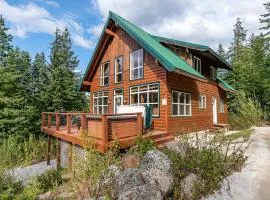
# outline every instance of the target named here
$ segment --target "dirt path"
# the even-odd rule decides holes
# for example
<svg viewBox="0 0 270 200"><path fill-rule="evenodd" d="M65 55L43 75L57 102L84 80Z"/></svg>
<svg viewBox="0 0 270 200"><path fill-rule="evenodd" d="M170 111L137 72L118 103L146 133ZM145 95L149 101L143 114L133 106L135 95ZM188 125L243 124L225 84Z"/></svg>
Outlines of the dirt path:
<svg viewBox="0 0 270 200"><path fill-rule="evenodd" d="M236 173L229 177L230 185L230 196L227 191L227 186L223 187L220 194L214 195L205 199L210 200L218 199L227 200L235 199L234 200L270 200L270 127L255 127L255 133L251 137L252 141L246 153L248 157L248 164L240 173Z"/></svg>

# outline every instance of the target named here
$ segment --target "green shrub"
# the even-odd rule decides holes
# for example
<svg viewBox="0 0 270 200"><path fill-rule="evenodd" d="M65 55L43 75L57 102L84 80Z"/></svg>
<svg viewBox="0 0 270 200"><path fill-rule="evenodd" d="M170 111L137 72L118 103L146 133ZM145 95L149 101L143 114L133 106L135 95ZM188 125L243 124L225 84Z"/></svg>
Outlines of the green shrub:
<svg viewBox="0 0 270 200"><path fill-rule="evenodd" d="M135 144L132 148L131 146L130 152L138 154L139 156L143 156L146 152L154 149L155 148L155 144L153 140L149 139L150 138L137 137L135 141Z"/></svg>
<svg viewBox="0 0 270 200"><path fill-rule="evenodd" d="M264 115L264 113L259 102L255 99L248 98L243 92L240 92L237 96L235 101L232 106L231 111L229 114L229 119L230 127L233 129L247 129L254 125L258 125L262 122Z"/></svg>
<svg viewBox="0 0 270 200"><path fill-rule="evenodd" d="M57 186L63 183L62 174L62 170L60 169L61 170L52 169L41 175L36 177L35 182L36 187L42 192L45 192L56 187Z"/></svg>
<svg viewBox="0 0 270 200"><path fill-rule="evenodd" d="M11 177L7 175L2 171L1 173L0 171L0 199L7 200L13 200L16 196L18 194L23 190L22 182L21 181L17 181L15 180Z"/></svg>

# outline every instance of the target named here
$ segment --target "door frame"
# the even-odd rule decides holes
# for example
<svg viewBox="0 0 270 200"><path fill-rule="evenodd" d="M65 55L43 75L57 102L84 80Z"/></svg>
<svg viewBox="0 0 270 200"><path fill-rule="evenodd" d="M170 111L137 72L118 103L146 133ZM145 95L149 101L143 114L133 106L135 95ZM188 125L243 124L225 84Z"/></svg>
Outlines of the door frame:
<svg viewBox="0 0 270 200"><path fill-rule="evenodd" d="M116 96L115 91L114 89L113 102L113 109L115 115L116 113L116 98L120 98L119 97L121 98L121 105L123 105L124 101L123 89L120 90L122 90L122 94L117 94Z"/></svg>
<svg viewBox="0 0 270 200"><path fill-rule="evenodd" d="M212 97L212 110L213 124L216 124L218 122L217 115L217 98L216 97Z"/></svg>

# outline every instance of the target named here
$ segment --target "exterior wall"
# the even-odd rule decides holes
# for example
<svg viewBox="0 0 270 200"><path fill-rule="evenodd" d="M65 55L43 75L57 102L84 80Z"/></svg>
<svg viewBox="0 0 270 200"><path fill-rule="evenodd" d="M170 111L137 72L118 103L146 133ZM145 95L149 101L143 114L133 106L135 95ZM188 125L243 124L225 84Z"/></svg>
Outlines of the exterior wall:
<svg viewBox="0 0 270 200"><path fill-rule="evenodd" d="M211 128L213 124L212 99L214 96L217 100L217 117L218 123L228 123L227 114L227 101L226 92L219 87L215 81L209 80L205 83L196 80L185 76L174 73L169 73L167 77L168 83L168 113L169 133L184 133L202 130ZM172 90L183 92L191 93L191 101L192 107L191 116L172 116ZM202 94L206 96L206 109L199 109L199 95ZM220 99L224 99L224 113L220 113Z"/></svg>
<svg viewBox="0 0 270 200"><path fill-rule="evenodd" d="M108 104L109 108L108 113L113 113L114 112L113 108L114 104L113 99L113 95L114 89L121 88L123 89L124 97L124 105L129 105L130 93L130 86L134 86L142 84L155 83L159 82L160 94L160 100L163 98L167 98L166 75L166 71L164 67L160 66L156 63L154 58L148 53L144 50L144 78L139 80L130 80L129 62L130 52L141 48L138 43L131 38L128 34L121 29L117 29L115 33L116 34L113 39L109 45L95 74L93 78L90 91L91 93L99 91L108 91ZM160 105L160 116L153 119L153 128L156 130L166 131L167 108L166 105ZM123 81L119 84L115 84L114 67L115 58L119 56L123 56ZM108 86L100 86L100 64L108 61L110 62L110 67L109 74L110 74ZM93 95L91 95L90 106L90 112L93 113Z"/></svg>

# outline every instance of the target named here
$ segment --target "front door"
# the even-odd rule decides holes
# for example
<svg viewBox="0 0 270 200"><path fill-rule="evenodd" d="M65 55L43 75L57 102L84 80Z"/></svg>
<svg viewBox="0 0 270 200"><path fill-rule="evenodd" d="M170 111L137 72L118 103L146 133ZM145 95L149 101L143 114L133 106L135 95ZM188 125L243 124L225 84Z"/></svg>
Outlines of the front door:
<svg viewBox="0 0 270 200"><path fill-rule="evenodd" d="M216 124L217 122L217 102L216 98L213 97L212 100L212 105L213 109L212 107L213 113L213 123Z"/></svg>
<svg viewBox="0 0 270 200"><path fill-rule="evenodd" d="M122 89L118 89L114 91L114 113L118 113L119 107L119 106L123 105L123 94Z"/></svg>

